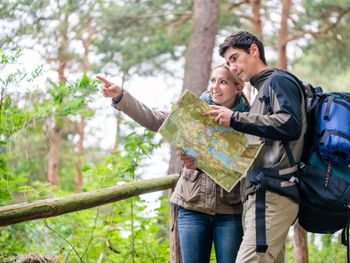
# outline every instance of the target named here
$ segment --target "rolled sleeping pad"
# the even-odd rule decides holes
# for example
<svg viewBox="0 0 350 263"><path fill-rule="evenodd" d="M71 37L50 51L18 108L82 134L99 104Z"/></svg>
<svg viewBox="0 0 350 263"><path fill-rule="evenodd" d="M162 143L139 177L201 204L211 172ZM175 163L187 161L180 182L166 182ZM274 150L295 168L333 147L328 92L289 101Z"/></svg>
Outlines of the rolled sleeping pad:
<svg viewBox="0 0 350 263"><path fill-rule="evenodd" d="M320 156L325 160L331 159L334 166L346 166L350 165L350 101L334 96L327 96L321 107L321 110L319 122L319 131L321 136L318 147Z"/></svg>

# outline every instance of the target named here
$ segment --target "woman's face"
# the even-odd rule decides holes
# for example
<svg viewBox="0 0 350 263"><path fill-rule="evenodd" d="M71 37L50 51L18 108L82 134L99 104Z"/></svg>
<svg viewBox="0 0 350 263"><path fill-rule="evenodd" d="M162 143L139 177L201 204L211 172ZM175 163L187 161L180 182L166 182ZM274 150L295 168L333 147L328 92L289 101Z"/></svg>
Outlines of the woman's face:
<svg viewBox="0 0 350 263"><path fill-rule="evenodd" d="M231 74L228 69L223 67L219 67L214 69L212 73L211 82L209 89L212 96L213 101L218 104L219 104L228 108L232 108L235 102L236 96L238 94L242 91L244 85L236 85L233 81Z"/></svg>

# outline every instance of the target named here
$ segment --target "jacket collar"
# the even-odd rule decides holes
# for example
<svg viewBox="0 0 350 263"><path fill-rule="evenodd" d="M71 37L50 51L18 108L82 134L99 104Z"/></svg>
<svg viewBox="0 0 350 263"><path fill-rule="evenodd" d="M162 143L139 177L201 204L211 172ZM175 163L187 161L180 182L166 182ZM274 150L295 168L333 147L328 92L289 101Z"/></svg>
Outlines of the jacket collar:
<svg viewBox="0 0 350 263"><path fill-rule="evenodd" d="M270 69L266 69L260 72L251 78L250 82L252 86L253 86L258 90L260 89L266 80L276 69L274 68Z"/></svg>

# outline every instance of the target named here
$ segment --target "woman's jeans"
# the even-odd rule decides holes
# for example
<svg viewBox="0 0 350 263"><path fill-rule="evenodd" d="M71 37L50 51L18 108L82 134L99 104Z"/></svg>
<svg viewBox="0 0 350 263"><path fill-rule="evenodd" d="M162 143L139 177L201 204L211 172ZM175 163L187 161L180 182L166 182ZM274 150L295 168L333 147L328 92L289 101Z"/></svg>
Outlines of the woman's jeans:
<svg viewBox="0 0 350 263"><path fill-rule="evenodd" d="M237 253L241 243L243 232L241 219L241 215L235 215L231 214L227 215L223 214L210 215L189 210L179 206L178 219L178 227L181 251L183 263L209 263L212 244L214 241L214 245L217 263L234 263L236 258Z"/></svg>

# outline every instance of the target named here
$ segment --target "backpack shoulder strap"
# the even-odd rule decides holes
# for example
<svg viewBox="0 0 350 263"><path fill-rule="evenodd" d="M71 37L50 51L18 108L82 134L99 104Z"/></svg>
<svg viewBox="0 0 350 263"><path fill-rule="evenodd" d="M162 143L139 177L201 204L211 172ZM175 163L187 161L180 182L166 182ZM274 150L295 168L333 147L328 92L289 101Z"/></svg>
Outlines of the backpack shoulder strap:
<svg viewBox="0 0 350 263"><path fill-rule="evenodd" d="M267 79L264 84L263 89L263 97L259 98L260 102L264 101L265 104L270 115L274 114L268 87L269 87L273 74L278 71L286 73L294 78L301 87L302 83L297 77L287 71L276 69ZM289 143L285 141L281 141L285 149L290 165L293 166L296 164L295 161L293 154L290 147ZM303 88L301 88L303 95L302 95L305 99L305 92Z"/></svg>

